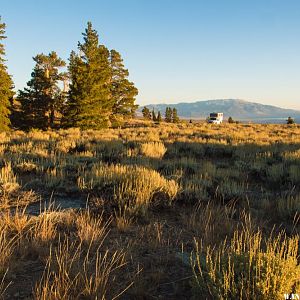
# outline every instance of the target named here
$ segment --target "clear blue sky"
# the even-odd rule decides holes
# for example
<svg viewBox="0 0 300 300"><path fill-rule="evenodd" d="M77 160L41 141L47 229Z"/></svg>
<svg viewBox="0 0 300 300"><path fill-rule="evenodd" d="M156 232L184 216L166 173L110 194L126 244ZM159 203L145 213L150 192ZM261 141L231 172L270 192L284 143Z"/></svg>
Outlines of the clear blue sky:
<svg viewBox="0 0 300 300"><path fill-rule="evenodd" d="M1 0L1 18L7 25L7 35L6 48L9 72L13 75L16 88L23 88L29 78L33 65L32 57L40 52L47 53L55 49L62 58L67 59L71 50L75 49L88 20L92 22L100 37L100 41L109 47L117 50L121 53L130 72L130 79L134 81L139 90L138 103L143 104L164 102L168 103L223 98L237 98L269 104L300 109L300 0L135 0L116 0L112 1L90 0L35 0Z"/></svg>

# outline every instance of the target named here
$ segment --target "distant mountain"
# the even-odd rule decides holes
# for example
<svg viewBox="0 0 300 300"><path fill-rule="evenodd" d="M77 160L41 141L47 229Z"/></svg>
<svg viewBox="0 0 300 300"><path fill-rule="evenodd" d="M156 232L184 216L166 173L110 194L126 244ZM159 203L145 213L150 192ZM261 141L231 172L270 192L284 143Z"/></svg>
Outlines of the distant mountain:
<svg viewBox="0 0 300 300"><path fill-rule="evenodd" d="M279 119L286 118L289 116L300 120L300 111L290 109L286 109L274 106L261 104L237 99L219 99L217 100L213 100L199 101L190 103L166 104L154 104L146 105L149 109L157 111L159 110L163 115L167 106L174 107L178 110L178 114L181 118L204 119L212 112L223 112L225 120L230 116L237 120L256 120ZM141 106L138 111L140 112L144 106Z"/></svg>

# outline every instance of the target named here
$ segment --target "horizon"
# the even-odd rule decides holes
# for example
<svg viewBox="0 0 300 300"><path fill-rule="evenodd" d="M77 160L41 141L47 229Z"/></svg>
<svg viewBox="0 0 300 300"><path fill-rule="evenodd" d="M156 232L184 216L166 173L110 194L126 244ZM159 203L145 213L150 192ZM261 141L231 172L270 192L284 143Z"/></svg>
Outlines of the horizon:
<svg viewBox="0 0 300 300"><path fill-rule="evenodd" d="M205 99L197 100L190 102L183 101L179 101L175 103L168 103L164 102L158 103L152 103L141 105L139 106L142 107L152 105L170 105L187 104L191 104L199 102L218 101L222 101L233 100L250 103L262 105L270 106L282 109L292 110L299 111L300 113L300 109L288 108L283 107L281 106L269 104L259 103L261 102L250 101L243 99L226 98L222 99L221 98L219 99Z"/></svg>
<svg viewBox="0 0 300 300"><path fill-rule="evenodd" d="M68 1L60 2L56 0L50 2L42 1L37 3L32 0L24 2L3 0L1 13L2 21L6 23L6 54L8 70L12 76L17 90L25 87L33 68L32 57L40 53L48 53L54 49L66 62L72 49L76 50L78 41L82 41L82 34L88 20L92 21L94 27L99 33L100 42L110 49L115 49L120 52L129 71L131 79L139 90L137 102L140 106L163 103L169 104L195 102L199 99L245 99L250 102L290 109L300 110L299 89L300 76L298 71L300 67L300 3L293 0L284 2L273 0L263 3L257 0L248 3L235 0L206 2L193 0L188 2L166 0L162 3L157 0L152 2L132 0L125 3L119 0L111 4L101 1L89 1L82 3Z"/></svg>

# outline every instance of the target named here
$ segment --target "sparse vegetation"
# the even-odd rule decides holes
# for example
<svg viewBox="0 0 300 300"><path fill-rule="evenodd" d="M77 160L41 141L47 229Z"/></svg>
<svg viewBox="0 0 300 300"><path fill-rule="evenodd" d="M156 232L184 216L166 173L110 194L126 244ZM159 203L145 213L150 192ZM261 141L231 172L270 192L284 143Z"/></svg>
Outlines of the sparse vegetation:
<svg viewBox="0 0 300 300"><path fill-rule="evenodd" d="M280 299L282 294L299 292L299 238L300 220L299 211L300 175L299 171L300 143L300 126L244 124L213 126L203 123L159 123L135 120L128 122L123 129L89 130L72 129L53 131L13 131L0 134L0 296L5 299L130 299L154 298L175 299L212 299Z"/></svg>

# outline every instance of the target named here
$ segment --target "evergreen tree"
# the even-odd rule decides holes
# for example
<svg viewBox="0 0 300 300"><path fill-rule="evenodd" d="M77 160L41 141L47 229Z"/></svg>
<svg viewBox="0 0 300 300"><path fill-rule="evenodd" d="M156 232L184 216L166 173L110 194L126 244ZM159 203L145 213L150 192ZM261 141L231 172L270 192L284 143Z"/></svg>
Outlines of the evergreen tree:
<svg viewBox="0 0 300 300"><path fill-rule="evenodd" d="M228 118L228 123L235 123L235 122L231 116Z"/></svg>
<svg viewBox="0 0 300 300"><path fill-rule="evenodd" d="M155 123L157 120L157 118L153 107L152 114L152 119Z"/></svg>
<svg viewBox="0 0 300 300"><path fill-rule="evenodd" d="M172 109L170 107L166 107L165 114L165 121L168 122L172 122Z"/></svg>
<svg viewBox="0 0 300 300"><path fill-rule="evenodd" d="M172 122L174 123L178 123L179 122L179 118L177 113L177 109L175 108L173 108L172 113Z"/></svg>
<svg viewBox="0 0 300 300"><path fill-rule="evenodd" d="M142 110L143 118L147 120L151 120L152 117L151 114L150 110L145 106Z"/></svg>
<svg viewBox="0 0 300 300"><path fill-rule="evenodd" d="M295 124L295 120L291 117L288 117L287 122L287 124Z"/></svg>
<svg viewBox="0 0 300 300"><path fill-rule="evenodd" d="M162 117L160 112L159 110L157 116L156 121L160 123L162 121Z"/></svg>
<svg viewBox="0 0 300 300"><path fill-rule="evenodd" d="M60 58L58 56L56 52L53 51L47 55L41 54L36 55L33 59L35 62L35 66L31 75L32 76L31 80L27 82L27 87L23 91L19 91L17 100L21 103L20 120L22 123L21 127L24 129L34 128L45 129L49 127L54 129L55 125L55 115L57 115L61 108L64 100L64 96L63 93L59 87L59 81L63 81L64 74L59 71L60 68L65 66L65 62Z"/></svg>
<svg viewBox="0 0 300 300"><path fill-rule="evenodd" d="M135 97L137 96L138 92L137 88L134 85L134 83L128 80L129 73L127 69L125 69L120 53L115 50L111 50L110 53L111 80L110 86L111 88L111 95L113 102L112 115L111 119L115 119L119 116L128 117L132 117L137 109L138 105L135 105Z"/></svg>
<svg viewBox="0 0 300 300"><path fill-rule="evenodd" d="M111 95L112 92L110 84L112 79L112 75L109 58L109 50L103 45L99 45L98 34L92 27L91 22L88 22L86 30L83 34L84 40L83 44L79 43L78 48L80 53L79 55L74 52L70 53L69 74L70 78L69 97L65 113L64 122L67 127L79 127L83 129L91 128L95 129L109 126L109 118L115 103Z"/></svg>
<svg viewBox="0 0 300 300"><path fill-rule="evenodd" d="M4 46L1 41L6 38L5 34L5 30L6 26L5 23L1 23L1 16L0 18L0 131L4 130L8 130L10 125L10 118L9 120L10 112L11 101L14 94L12 90L13 86L13 83L11 78L7 71L7 68L5 64L5 50Z"/></svg>

